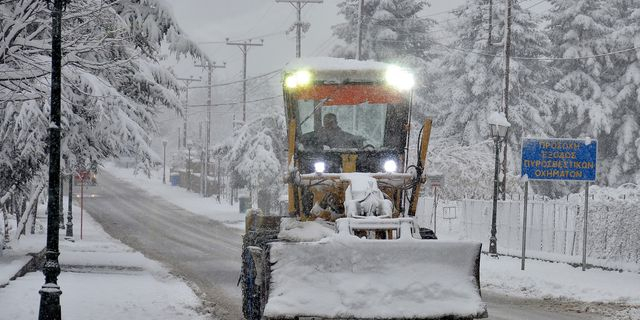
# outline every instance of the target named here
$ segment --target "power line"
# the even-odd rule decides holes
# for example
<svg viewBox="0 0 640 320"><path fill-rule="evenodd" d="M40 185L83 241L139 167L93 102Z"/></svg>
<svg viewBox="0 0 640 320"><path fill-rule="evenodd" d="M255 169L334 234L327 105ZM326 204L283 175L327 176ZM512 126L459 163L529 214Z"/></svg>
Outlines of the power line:
<svg viewBox="0 0 640 320"><path fill-rule="evenodd" d="M216 84L212 84L211 86L193 86L189 88L194 89L199 89L213 87L218 87L225 86L238 83L242 83L247 81L256 79L271 75L282 71L282 69L278 69L269 72L252 77L246 79L229 82Z"/></svg>
<svg viewBox="0 0 640 320"><path fill-rule="evenodd" d="M236 101L234 102L230 102L213 104L209 105L189 105L188 108L199 108L218 107L225 106L234 107L232 106L244 103L241 101ZM281 94L279 95L252 100L245 101L247 103L253 103L281 98L284 96ZM216 112L212 112L212 114L231 114L236 112L232 111L230 107L226 111L222 112L220 111ZM202 110L189 113L192 115L207 112L207 108ZM175 118L165 119L157 122L163 122L170 121L178 119L182 119L179 117L173 117Z"/></svg>
<svg viewBox="0 0 640 320"><path fill-rule="evenodd" d="M241 101L229 102L213 104L209 105L205 104L201 105L191 105L187 106L190 108L199 107L210 107L225 106L241 104L246 103L252 103L280 98L284 95L281 94L279 95L251 100Z"/></svg>
<svg viewBox="0 0 640 320"><path fill-rule="evenodd" d="M632 47L630 48L617 50L606 53L588 56L576 57L534 57L512 56L511 59L518 60L530 60L553 61L563 61L578 60L589 59L607 56L638 50L640 50L640 47ZM456 51L470 54L474 54L491 57L502 58L505 56L482 51L478 51L453 47L431 40L425 39L424 41L444 48L452 51ZM396 40L388 40L381 39L372 41L379 42L404 43L408 41Z"/></svg>

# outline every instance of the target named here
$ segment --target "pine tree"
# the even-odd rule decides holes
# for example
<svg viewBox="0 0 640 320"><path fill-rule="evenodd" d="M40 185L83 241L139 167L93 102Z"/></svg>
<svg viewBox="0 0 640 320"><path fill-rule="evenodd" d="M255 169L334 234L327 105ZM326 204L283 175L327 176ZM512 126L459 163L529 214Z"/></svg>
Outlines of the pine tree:
<svg viewBox="0 0 640 320"><path fill-rule="evenodd" d="M427 112L436 113L435 138L443 140L436 144L453 148L457 146L473 146L487 140L490 136L486 118L490 112L500 110L502 102L504 66L503 53L505 21L505 8L504 4L494 2L493 13L493 43L488 42L488 27L487 2L482 0L472 0L454 12L455 20L451 25L455 40L442 50L442 56L430 65L435 89L426 100L430 103ZM546 82L548 75L548 63L535 59L525 59L548 55L549 40L538 28L541 20L514 1L512 13L512 57L510 71L509 112L510 129L508 139L509 146L508 167L509 174L516 175L519 161L519 144L523 136L546 136L555 133L549 123L552 116L548 106L551 99ZM488 169L493 163L477 163L478 168L467 168L478 172L493 171ZM487 144L486 153L492 153L493 144ZM449 179L455 181L464 177L456 176ZM447 167L445 163L439 164L433 165Z"/></svg>
<svg viewBox="0 0 640 320"><path fill-rule="evenodd" d="M552 43L552 56L566 58L566 60L556 60L553 66L557 73L553 82L557 95L553 110L555 119L554 124L558 137L598 137L603 133L611 132L612 124L612 114L616 107L607 84L607 78L611 77L612 58L608 56L584 58L611 52L607 37L613 30L614 12L608 2L597 0L568 1L551 0L552 8L548 15L550 22L547 30Z"/></svg>
<svg viewBox="0 0 640 320"><path fill-rule="evenodd" d="M629 182L638 183L640 179L640 113L637 106L640 101L640 53L636 50L615 53L611 58L612 71L606 74L610 76L606 80L611 89L611 99L615 102L616 106L611 115L612 129L609 134L604 134L600 139L606 144L600 143L601 155L606 157L601 163L603 181L611 185L616 185ZM629 0L616 0L604 4L613 8L615 15L613 28L615 30L607 35L612 50L618 51L636 47L640 47L640 2Z"/></svg>
<svg viewBox="0 0 640 320"><path fill-rule="evenodd" d="M398 63L412 67L420 64L427 58L429 47L429 28L434 24L433 20L421 18L417 15L428 5L427 1L419 0L373 0L364 2L363 21L362 59ZM334 47L333 55L348 58L355 58L357 49L358 25L358 0L346 0L338 5L340 14L344 16L347 22L333 26L333 33L346 44Z"/></svg>

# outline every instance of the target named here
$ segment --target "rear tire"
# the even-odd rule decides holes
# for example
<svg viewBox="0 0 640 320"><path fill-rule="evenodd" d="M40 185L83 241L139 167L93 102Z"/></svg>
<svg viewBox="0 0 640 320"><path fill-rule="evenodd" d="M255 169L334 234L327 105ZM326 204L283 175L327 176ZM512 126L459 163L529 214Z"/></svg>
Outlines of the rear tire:
<svg viewBox="0 0 640 320"><path fill-rule="evenodd" d="M243 299L243 313L246 320L260 320L262 316L262 299L261 284L256 283L257 272L262 272L257 270L256 271L255 263L248 247L255 244L255 239L253 239L251 232L244 236L242 256L242 265L241 280Z"/></svg>

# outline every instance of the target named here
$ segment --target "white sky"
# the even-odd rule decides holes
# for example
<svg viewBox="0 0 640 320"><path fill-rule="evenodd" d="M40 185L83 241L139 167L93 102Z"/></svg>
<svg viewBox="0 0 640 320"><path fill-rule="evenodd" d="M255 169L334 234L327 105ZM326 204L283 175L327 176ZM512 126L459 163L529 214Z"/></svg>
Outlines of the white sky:
<svg viewBox="0 0 640 320"><path fill-rule="evenodd" d="M278 3L274 0L164 0L173 10L174 17L182 29L193 41L197 42L210 58L218 64L226 63L226 68L214 70L214 84L242 79L242 53L238 47L226 45L225 40L240 41L251 39L258 44L262 38L265 44L260 47L250 47L247 59L247 76L251 77L280 69L289 61L295 57L295 31L286 34L286 30L296 21L296 11L290 3ZM309 3L302 9L302 20L310 23L310 30L302 36L302 56L327 56L331 50L340 41L332 35L331 26L344 21L344 18L337 13L339 0L324 0L322 4ZM233 112L239 117L240 104L235 108L220 107L214 108L212 138L214 144L230 135ZM467 0L431 0L431 5L421 15L437 20L445 20L451 17L447 12L465 3ZM173 111L160 116L161 135L169 139L171 149L177 140L177 127L181 121ZM202 68L194 68L191 59L181 59L174 68L178 77L202 77L202 82L193 85L205 85L206 74ZM227 86L214 89L213 96L214 103L222 101L239 101L237 88ZM204 122L202 108L191 108L189 133L190 137L197 140L200 123ZM190 105L205 103L206 89L191 89L190 94ZM268 95L263 92L254 94L248 89L248 100ZM277 74L272 80L280 79ZM157 145L155 150L162 150ZM215 42L207 44L202 42Z"/></svg>
<svg viewBox="0 0 640 320"><path fill-rule="evenodd" d="M210 59L218 64L226 63L226 68L214 70L213 84L242 80L242 53L238 47L226 45L225 38L239 42L251 39L255 43L260 43L260 39L264 40L263 46L250 47L247 59L247 78L280 69L289 61L295 57L295 31L285 33L296 20L296 11L290 3L278 3L274 0L164 0L172 9L175 19L185 33L203 49ZM310 3L302 9L302 21L311 23L309 31L302 36L302 57L327 56L335 45L341 41L332 35L331 26L343 22L344 18L338 15L337 5L342 0L324 0L322 4ZM212 107L212 144L217 143L231 135L234 113L238 120L241 116L241 105ZM420 15L440 22L453 18L448 12L465 4L468 0L430 0L430 5ZM177 145L177 127L182 122L174 112L169 112L160 116L161 136L170 140L170 149ZM166 64L176 64L173 68L179 77L188 77L201 78L202 82L193 85L205 85L206 74L202 68L195 68L191 59L183 59L178 62L169 59ZM240 87L236 86L215 87L213 91L213 103L241 101ZM199 126L203 126L205 112L204 108L190 108L189 124L189 137L195 140L199 138ZM280 77L277 73L270 79L272 93L263 91L254 93L254 88L248 88L246 100L259 99L280 93L276 82ZM190 105L206 103L206 89L190 89ZM541 9L539 1L531 0L520 0ZM260 110L249 110L249 115ZM155 150L162 150L157 145Z"/></svg>
<svg viewBox="0 0 640 320"><path fill-rule="evenodd" d="M251 48L248 55L247 70L248 76L260 74L279 69L288 61L295 58L295 31L288 34L284 33L296 21L296 11L290 3L277 3L273 0L165 0L173 9L176 20L187 34L196 42L220 42L216 44L202 44L201 46L213 61L220 62L227 62L227 69L215 71L223 78L239 79L242 71L242 54L238 47L225 45L225 37L233 41L252 39L256 42L264 38L264 46ZM343 21L337 14L337 5L340 0L325 0L320 4L307 4L302 11L302 20L311 23L310 31L302 36L302 56L326 56L338 41L332 34L331 26ZM422 15L432 15L453 9L466 2L463 0L431 0L431 7L426 9ZM439 21L448 18L448 14L439 14L431 17Z"/></svg>

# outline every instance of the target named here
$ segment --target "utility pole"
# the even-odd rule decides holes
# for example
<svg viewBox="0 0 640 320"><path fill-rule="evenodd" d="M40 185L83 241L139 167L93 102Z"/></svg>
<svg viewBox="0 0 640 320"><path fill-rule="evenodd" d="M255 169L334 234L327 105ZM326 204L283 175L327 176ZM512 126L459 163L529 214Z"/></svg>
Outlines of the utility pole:
<svg viewBox="0 0 640 320"><path fill-rule="evenodd" d="M45 261L43 267L43 273L45 277L45 282L39 291L40 297L39 320L61 320L61 313L60 296L62 292L57 282L60 273L59 254L59 220L60 206L59 197L61 192L60 188L61 176L61 78L62 60L62 13L69 0L47 0L47 5L51 10L52 23L51 80L50 105L50 122L48 127L49 133L48 141L49 149L49 164L47 218L47 232Z"/></svg>
<svg viewBox="0 0 640 320"><path fill-rule="evenodd" d="M301 16L301 11L304 6L309 3L322 3L324 0L276 0L276 2L287 2L291 4L297 12L297 22L295 23L296 29L296 57L299 58L301 57L301 33L302 33L301 29L302 25Z"/></svg>
<svg viewBox="0 0 640 320"><path fill-rule="evenodd" d="M184 112L184 123L183 130L184 128L183 139L183 146L187 146L187 129L188 117L189 95L189 86L190 86L192 82L197 82L201 81L198 79L194 79L192 75L190 78L177 78L178 80L182 80L186 87L186 98Z"/></svg>
<svg viewBox="0 0 640 320"><path fill-rule="evenodd" d="M492 44L492 31L493 27L492 23L493 19L493 9L492 11L493 0L489 0L489 4L488 25L488 30L487 47L490 47Z"/></svg>
<svg viewBox="0 0 640 320"><path fill-rule="evenodd" d="M358 21L357 25L358 27L357 44L356 60L361 60L362 58L362 50L363 26L364 4L364 0L359 0L359 8Z"/></svg>
<svg viewBox="0 0 640 320"><path fill-rule="evenodd" d="M506 9L505 24L506 28L505 33L504 54L503 52L504 60L504 74L502 108L506 118L508 121L509 93L510 65L511 47L511 35L512 13L512 6L513 0L506 0ZM508 146L508 137L504 137L504 142L502 163L502 177L501 186L502 200L506 200L506 181Z"/></svg>
<svg viewBox="0 0 640 320"><path fill-rule="evenodd" d="M239 42L229 42L229 38L226 38L226 45L235 45L239 47L243 54L243 112L243 125L246 121L246 83L247 75L246 77L247 63L247 51L250 46L263 46L264 40L263 42L262 38L260 43L252 43L251 40Z"/></svg>
<svg viewBox="0 0 640 320"><path fill-rule="evenodd" d="M209 156L209 151L211 136L211 116L212 94L212 82L213 70L217 68L226 68L226 62L223 62L223 65L218 65L214 62L212 65L209 61L206 61L206 64L194 65L197 67L201 67L206 68L208 72L207 85L208 89L207 102L207 122L206 126L205 147L205 157L204 162L203 171L201 175L201 192L203 197L207 197L208 172Z"/></svg>

